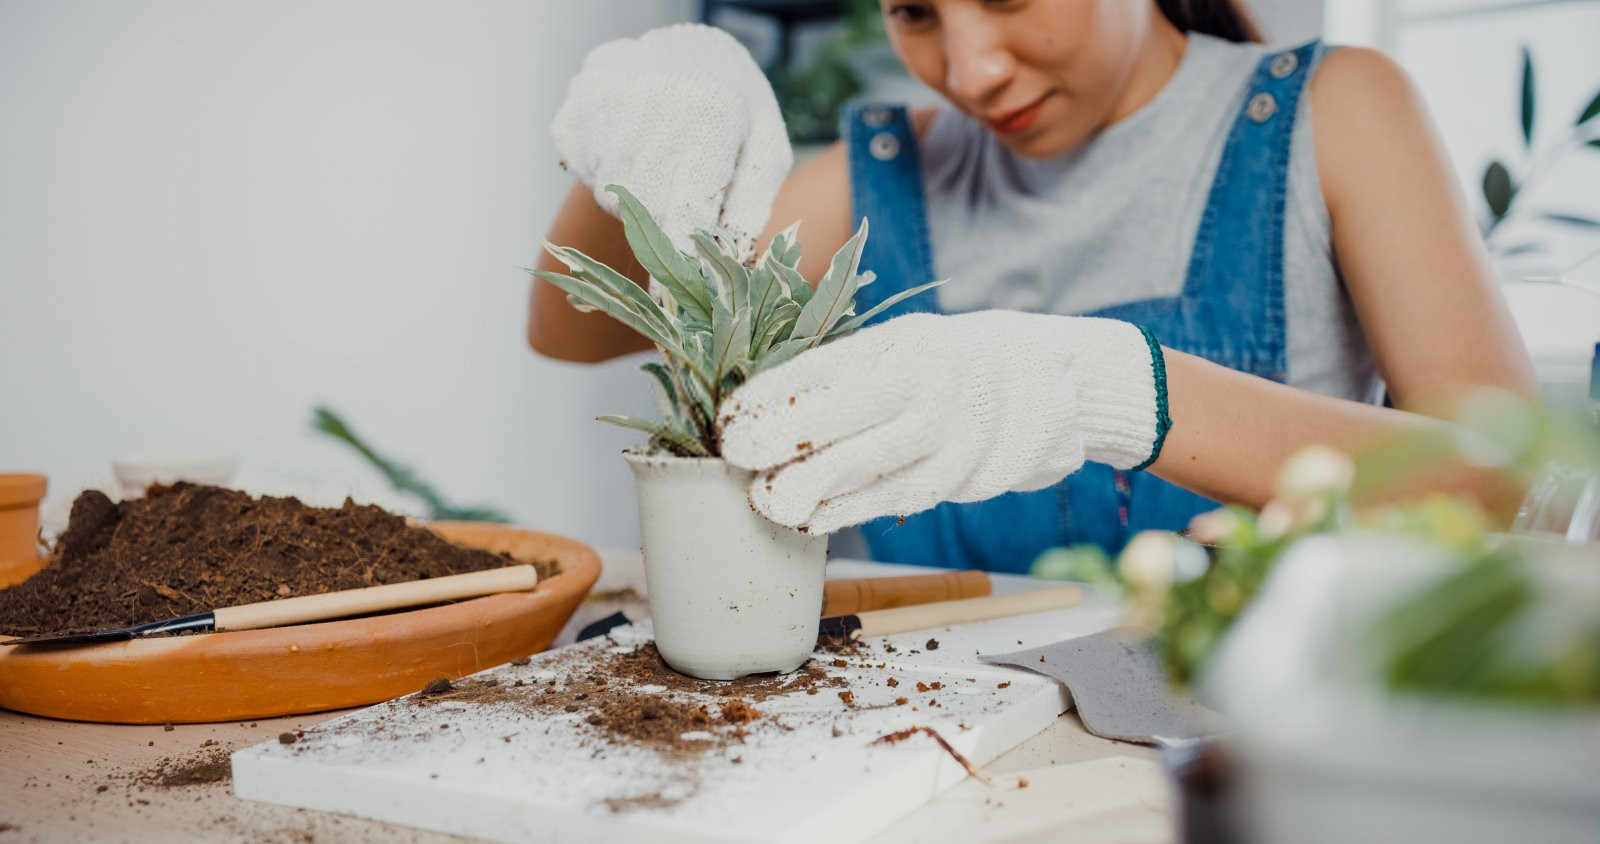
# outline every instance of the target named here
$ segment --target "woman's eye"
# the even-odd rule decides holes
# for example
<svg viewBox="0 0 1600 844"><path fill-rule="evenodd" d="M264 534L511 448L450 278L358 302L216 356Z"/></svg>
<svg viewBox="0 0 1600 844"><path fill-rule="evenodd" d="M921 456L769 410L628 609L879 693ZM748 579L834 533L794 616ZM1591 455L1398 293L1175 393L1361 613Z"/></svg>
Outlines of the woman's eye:
<svg viewBox="0 0 1600 844"><path fill-rule="evenodd" d="M891 5L886 14L900 23L913 25L924 23L931 20L933 16L932 10L921 4L897 3Z"/></svg>

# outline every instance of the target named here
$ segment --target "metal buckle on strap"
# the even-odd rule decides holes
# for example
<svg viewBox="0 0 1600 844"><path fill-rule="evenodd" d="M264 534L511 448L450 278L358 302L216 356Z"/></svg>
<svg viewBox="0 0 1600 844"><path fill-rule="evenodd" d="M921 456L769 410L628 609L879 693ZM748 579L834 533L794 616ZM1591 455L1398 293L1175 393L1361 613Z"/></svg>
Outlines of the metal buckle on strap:
<svg viewBox="0 0 1600 844"><path fill-rule="evenodd" d="M1277 110L1276 98L1268 92L1259 92L1252 97L1247 104L1246 113L1249 118L1258 123L1262 123L1274 115Z"/></svg>
<svg viewBox="0 0 1600 844"><path fill-rule="evenodd" d="M1285 52L1274 56L1268 67L1269 74L1275 78L1282 79L1287 77L1297 69L1299 62L1297 55L1292 52Z"/></svg>
<svg viewBox="0 0 1600 844"><path fill-rule="evenodd" d="M889 161L897 155L900 149L900 142L891 132L880 132L871 138L868 150L875 159L882 161Z"/></svg>

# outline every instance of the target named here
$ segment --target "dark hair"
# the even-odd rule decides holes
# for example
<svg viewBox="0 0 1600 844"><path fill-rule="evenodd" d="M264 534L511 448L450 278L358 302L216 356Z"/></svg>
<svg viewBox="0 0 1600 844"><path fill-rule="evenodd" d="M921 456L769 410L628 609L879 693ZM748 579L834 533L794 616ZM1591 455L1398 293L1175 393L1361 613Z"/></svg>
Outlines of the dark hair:
<svg viewBox="0 0 1600 844"><path fill-rule="evenodd" d="M1156 0L1157 6L1166 18L1181 31L1194 31L1236 42L1258 42L1264 40L1261 32L1240 0Z"/></svg>

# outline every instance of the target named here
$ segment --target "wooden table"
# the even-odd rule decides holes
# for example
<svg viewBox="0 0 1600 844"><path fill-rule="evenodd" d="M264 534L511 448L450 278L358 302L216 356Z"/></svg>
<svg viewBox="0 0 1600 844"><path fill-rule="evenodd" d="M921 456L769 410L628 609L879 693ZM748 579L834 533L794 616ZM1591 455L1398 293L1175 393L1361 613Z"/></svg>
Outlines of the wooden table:
<svg viewBox="0 0 1600 844"><path fill-rule="evenodd" d="M0 711L0 844L27 841L141 841L162 838L181 841L451 841L451 836L360 819L235 799L227 782L163 787L139 782L165 760L236 749L335 717L336 712L250 722L163 727L72 723ZM1061 799L1021 801L1019 797L1042 798L1050 791L1007 797L989 793L971 778L885 832L880 841L978 840L1002 836L1009 840L1059 840L1065 833L1078 842L1163 842L1173 840L1173 797L1153 768L1153 749L1105 740L1085 733L1075 714L1068 712L1052 726L983 768L993 776L1030 775L1042 784L1065 791ZM647 616L638 552L604 552L605 568L592 600L583 605L556 641L569 644L583 625L620 609L632 619ZM914 572L914 568L843 560L830 563L829 577L859 577ZM1027 578L999 575L994 578L997 593L1034 587Z"/></svg>

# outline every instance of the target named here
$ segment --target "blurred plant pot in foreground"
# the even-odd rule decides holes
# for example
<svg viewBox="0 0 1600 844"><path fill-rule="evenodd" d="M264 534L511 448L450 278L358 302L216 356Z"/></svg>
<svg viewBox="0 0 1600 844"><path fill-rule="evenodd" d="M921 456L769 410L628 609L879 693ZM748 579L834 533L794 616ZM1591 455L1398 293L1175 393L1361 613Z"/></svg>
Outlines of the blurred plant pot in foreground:
<svg viewBox="0 0 1600 844"><path fill-rule="evenodd" d="M1315 842L1384 840L1592 842L1600 825L1600 783L1594 761L1600 757L1600 711L1590 702L1554 703L1460 697L1438 692L1396 691L1385 678L1385 644L1378 632L1384 611L1427 591L1463 568L1444 548L1399 536L1354 533L1311 537L1291 548L1204 671L1203 687L1240 728L1229 743L1239 764L1234 803L1246 840ZM1513 633L1527 640L1588 628L1600 603L1600 547L1504 537L1501 543L1520 552L1531 574ZM1480 613L1495 613L1495 600L1469 598Z"/></svg>

